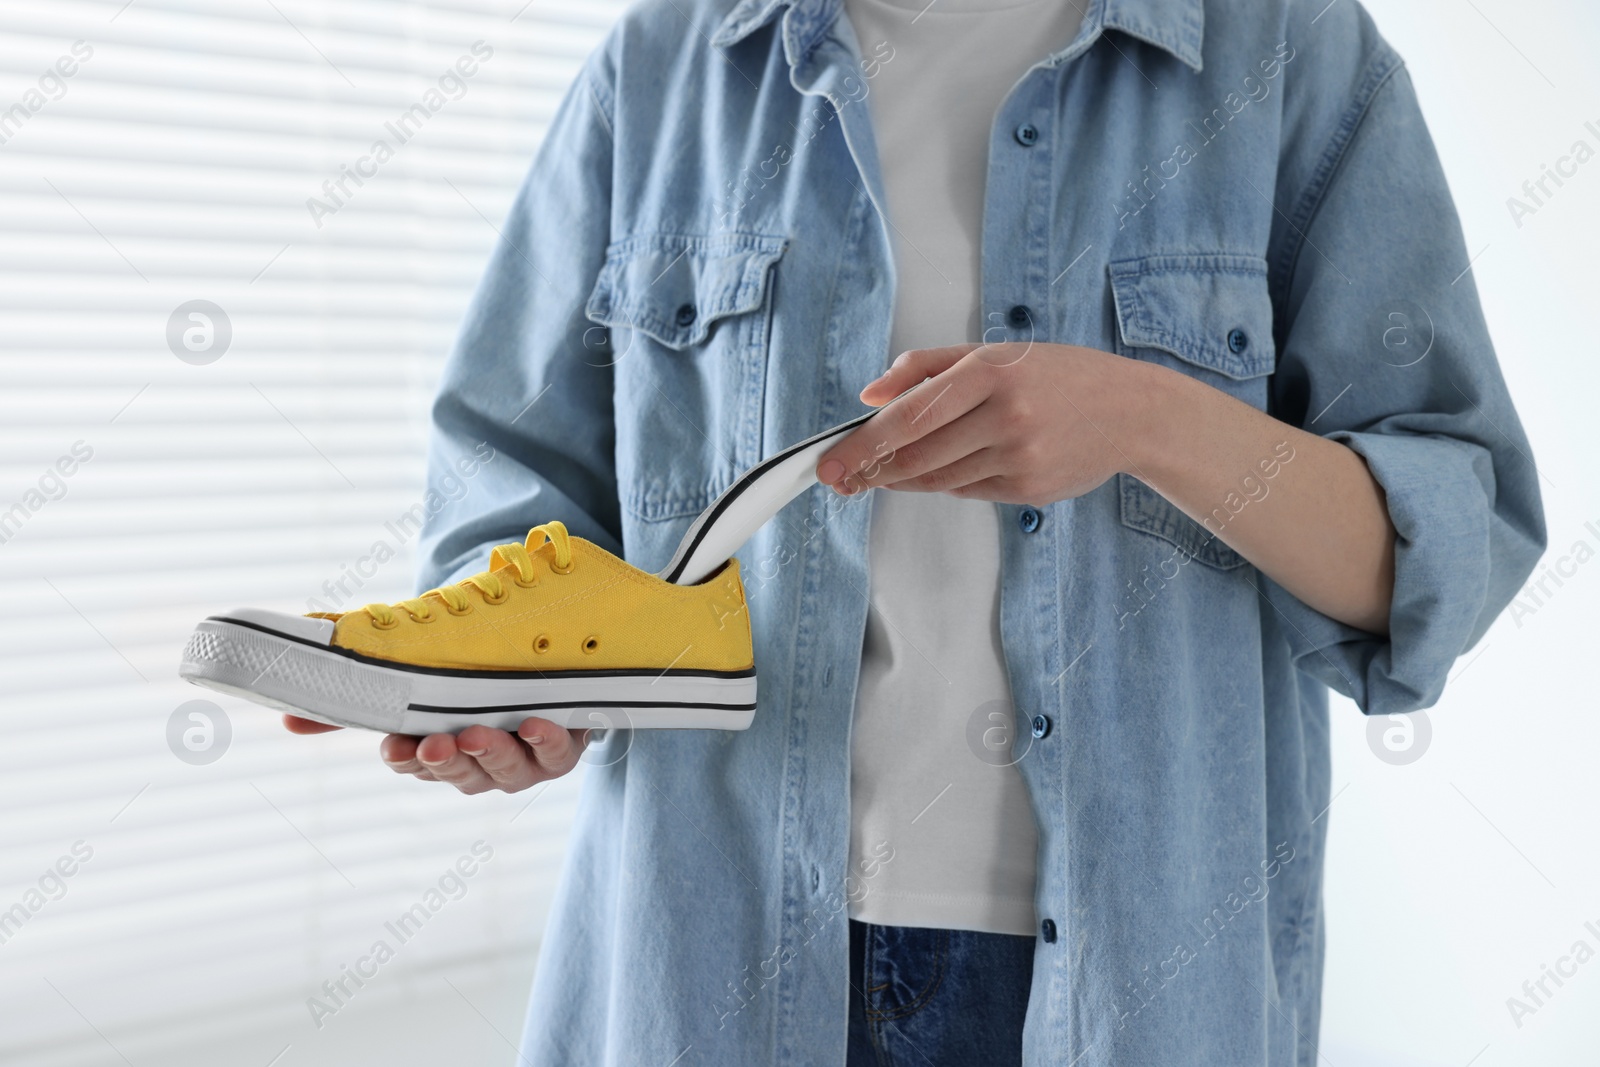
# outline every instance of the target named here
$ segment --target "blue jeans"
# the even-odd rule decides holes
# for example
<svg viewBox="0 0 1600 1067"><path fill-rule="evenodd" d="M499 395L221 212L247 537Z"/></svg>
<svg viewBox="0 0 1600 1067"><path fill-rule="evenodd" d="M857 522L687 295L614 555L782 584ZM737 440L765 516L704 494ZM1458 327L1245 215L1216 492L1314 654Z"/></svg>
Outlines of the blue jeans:
<svg viewBox="0 0 1600 1067"><path fill-rule="evenodd" d="M1003 1067L1021 1063L1023 1026L1032 979L1034 938L1015 935L865 924L850 921L851 984L847 1067L967 1067L972 1064Z"/></svg>

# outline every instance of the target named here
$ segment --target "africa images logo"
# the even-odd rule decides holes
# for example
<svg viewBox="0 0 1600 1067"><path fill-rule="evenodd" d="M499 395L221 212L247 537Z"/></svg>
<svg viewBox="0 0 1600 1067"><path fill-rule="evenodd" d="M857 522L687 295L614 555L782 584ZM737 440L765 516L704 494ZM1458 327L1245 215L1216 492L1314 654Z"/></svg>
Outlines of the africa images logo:
<svg viewBox="0 0 1600 1067"><path fill-rule="evenodd" d="M30 519L50 502L64 498L69 491L68 479L94 457L94 449L86 442L78 439L71 447L68 453L61 456L39 476L34 485L9 507L0 511L0 545L8 543Z"/></svg>
<svg viewBox="0 0 1600 1067"><path fill-rule="evenodd" d="M1150 165L1143 166L1141 179L1127 181L1128 194L1120 200L1113 200L1111 206L1118 219L1120 230L1155 200L1157 193L1182 175L1183 169L1198 159L1205 148L1224 133L1233 119L1243 113L1252 102L1259 103L1267 99L1271 91L1270 83L1296 55L1296 51L1285 41L1276 46L1274 55L1258 62L1259 76L1253 72L1243 77L1239 90L1229 92L1220 104L1196 124L1192 118L1185 123L1196 135L1195 142L1179 141L1170 157L1156 162L1153 174Z"/></svg>
<svg viewBox="0 0 1600 1067"><path fill-rule="evenodd" d="M394 159L399 149L411 141L431 118L450 102L462 100L469 91L468 79L479 72L479 61L486 62L494 56L493 48L480 39L470 46L470 55L462 54L420 98L382 127L387 136L374 139L367 152L350 164L341 164L337 176L325 180L321 186L325 198L309 197L306 206L311 219L318 229L322 229L324 217L337 214L355 194L349 187L352 182L358 190L379 174L379 168Z"/></svg>

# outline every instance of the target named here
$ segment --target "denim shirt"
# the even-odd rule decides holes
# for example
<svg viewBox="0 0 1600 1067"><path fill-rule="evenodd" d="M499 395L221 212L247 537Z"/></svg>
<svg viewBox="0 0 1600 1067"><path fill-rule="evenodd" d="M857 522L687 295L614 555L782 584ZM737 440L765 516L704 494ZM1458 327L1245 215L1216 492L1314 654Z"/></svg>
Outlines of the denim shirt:
<svg viewBox="0 0 1600 1067"><path fill-rule="evenodd" d="M1038 936L1023 1048L1027 1065L1313 1064L1325 933L1321 884L1329 794L1328 687L1372 714L1402 713L1437 701L1451 663L1480 637L1532 568L1546 538L1534 466L1494 356L1444 177L1403 65L1354 0L1088 0L1076 39L1027 71L1000 107L991 137L982 237L982 339L1079 344L1162 365L1360 453L1384 491L1398 537L1389 637L1361 632L1314 611L1257 571L1215 535L1244 508L1272 508L1273 478L1295 477L1292 441L1243 470L1203 525L1124 474L1081 497L1046 505L1002 505L1002 643L1019 723L1010 754L1026 781L1038 826ZM466 319L435 406L430 468L436 486L486 442L496 454L426 530L424 587L480 570L488 548L551 518L650 571L664 566L692 518L761 457L855 415L888 345L895 280L867 94L895 42L857 42L839 0L646 0L629 11L588 61L555 116ZM759 711L747 733L612 730L590 752L571 846L543 945L522 1052L539 1065L840 1065L845 1051L849 903L893 857L892 841L849 871L849 754L853 698L866 616L869 493L845 499L816 486L763 528L741 551L760 678Z"/></svg>

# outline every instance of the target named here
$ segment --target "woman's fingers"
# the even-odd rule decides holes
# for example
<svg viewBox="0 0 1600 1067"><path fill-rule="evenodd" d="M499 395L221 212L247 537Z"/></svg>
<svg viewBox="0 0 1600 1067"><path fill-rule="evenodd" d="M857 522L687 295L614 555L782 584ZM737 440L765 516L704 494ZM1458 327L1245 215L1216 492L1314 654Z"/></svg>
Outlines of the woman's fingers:
<svg viewBox="0 0 1600 1067"><path fill-rule="evenodd" d="M582 754L587 734L587 730L569 730L544 719L527 719L519 726L518 735L526 743L544 778L558 777L571 771L577 764Z"/></svg>
<svg viewBox="0 0 1600 1067"><path fill-rule="evenodd" d="M402 773L410 773L421 769L422 765L416 758L416 749L420 738L405 735L391 734L385 736L380 744L380 755L388 766Z"/></svg>
<svg viewBox="0 0 1600 1067"><path fill-rule="evenodd" d="M420 779L447 782L469 796L492 789L513 793L570 772L582 756L587 730L569 730L542 719L524 720L517 735L479 725L470 726L458 736L439 734L422 738L388 734L379 747L385 764L398 773L413 775Z"/></svg>
<svg viewBox="0 0 1600 1067"><path fill-rule="evenodd" d="M925 379L933 377L948 369L980 345L968 343L934 348L909 350L900 354L880 377L867 385L860 394L860 399L869 405L881 406Z"/></svg>
<svg viewBox="0 0 1600 1067"><path fill-rule="evenodd" d="M914 377L941 366L945 368L913 390L899 394L866 422L846 435L819 458L815 476L822 482L847 495L884 482L883 473L903 448L916 452L916 443L968 414L985 401L989 384L986 365L963 358L978 346L961 346L946 349L914 350L899 357L891 374ZM864 395L877 395L869 390Z"/></svg>
<svg viewBox="0 0 1600 1067"><path fill-rule="evenodd" d="M462 792L471 796L495 787L495 783L473 757L460 751L455 737L447 734L434 734L422 739L417 746L417 758L435 778L453 785Z"/></svg>
<svg viewBox="0 0 1600 1067"><path fill-rule="evenodd" d="M870 480L873 486L918 491L944 491L993 472L986 469L982 475L973 475L958 481L953 478L958 472L965 473L978 469L973 462L982 455L981 467L986 468L994 463L996 457L992 448L1000 433L981 405L961 418L899 448L883 462Z"/></svg>
<svg viewBox="0 0 1600 1067"><path fill-rule="evenodd" d="M416 749L420 738L403 735L387 735L380 744L380 754L387 766L396 773L413 775L421 780L430 781L437 780L416 757Z"/></svg>
<svg viewBox="0 0 1600 1067"><path fill-rule="evenodd" d="M946 493L958 496L982 496L977 490L979 485L985 485L1004 472L1004 460L998 449L980 448L949 463L899 481L886 484L881 487L896 491Z"/></svg>
<svg viewBox="0 0 1600 1067"><path fill-rule="evenodd" d="M284 714L282 723L289 732L297 734L318 734L340 729L342 727L319 722L290 714Z"/></svg>
<svg viewBox="0 0 1600 1067"><path fill-rule="evenodd" d="M456 738L459 750L473 758L499 789L509 793L519 791L546 779L551 776L542 773L537 760L524 742L505 731L473 725Z"/></svg>

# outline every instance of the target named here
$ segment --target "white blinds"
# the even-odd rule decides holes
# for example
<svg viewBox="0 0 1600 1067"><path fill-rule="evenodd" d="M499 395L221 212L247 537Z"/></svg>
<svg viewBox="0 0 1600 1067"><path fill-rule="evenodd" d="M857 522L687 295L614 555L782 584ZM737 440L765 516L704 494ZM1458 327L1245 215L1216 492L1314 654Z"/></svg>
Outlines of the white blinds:
<svg viewBox="0 0 1600 1067"><path fill-rule="evenodd" d="M548 902L575 787L563 781L541 795L462 797L449 788L394 778L375 758L375 734L289 738L270 713L177 682L174 669L187 631L204 614L239 603L299 610L343 579L347 604L410 595L414 541L389 526L421 497L426 410L440 364L511 196L566 85L622 5L598 0L102 0L8 0L0 11L0 626L0 1063L180 1063L186 1043L237 1034L228 1063L330 1063L376 1004L436 992L455 1006L444 1025L515 1030L515 1020L464 1000L476 975L525 972ZM169 720L181 703L213 699L232 726L226 754L211 763L187 763L169 748ZM384 924L437 899L426 925L401 943ZM349 570L381 540L399 553L355 584ZM381 964L368 958L380 939L395 951ZM312 995L332 1010L313 1023Z"/></svg>

